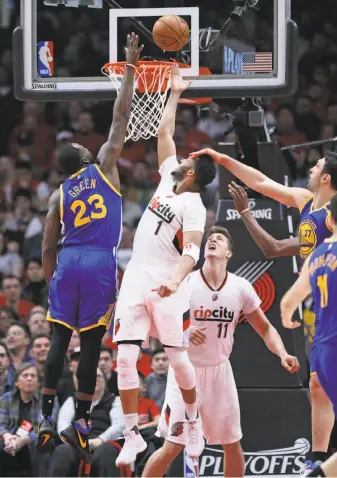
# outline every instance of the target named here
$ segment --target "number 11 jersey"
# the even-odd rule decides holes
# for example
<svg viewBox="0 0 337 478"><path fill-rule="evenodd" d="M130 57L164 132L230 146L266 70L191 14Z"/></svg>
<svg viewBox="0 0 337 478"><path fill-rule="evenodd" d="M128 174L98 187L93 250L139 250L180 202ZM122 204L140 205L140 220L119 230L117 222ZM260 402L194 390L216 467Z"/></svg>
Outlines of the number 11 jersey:
<svg viewBox="0 0 337 478"><path fill-rule="evenodd" d="M190 325L202 329L206 337L205 343L197 346L190 343L188 354L193 365L200 367L217 366L229 358L233 347L235 329L238 323L241 313L248 315L260 307L261 301L251 284L247 280L232 273L227 272L223 282L217 290L213 289L208 283L203 273L201 269L190 274L188 283L190 294Z"/></svg>
<svg viewBox="0 0 337 478"><path fill-rule="evenodd" d="M199 193L186 192L179 194L175 194L174 189L174 179L171 173L180 165L174 155L166 159L162 164L159 170L161 177L160 183L154 195L143 214L138 226L134 239L133 250L133 257L140 259L177 263L182 253L183 245L183 233L197 231L204 232L206 217L206 210L203 204Z"/></svg>

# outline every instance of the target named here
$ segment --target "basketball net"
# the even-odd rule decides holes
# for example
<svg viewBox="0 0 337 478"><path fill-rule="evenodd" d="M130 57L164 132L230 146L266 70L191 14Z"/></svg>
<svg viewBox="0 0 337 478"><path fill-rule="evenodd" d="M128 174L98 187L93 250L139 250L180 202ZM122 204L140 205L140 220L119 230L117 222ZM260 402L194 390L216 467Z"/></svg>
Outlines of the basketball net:
<svg viewBox="0 0 337 478"><path fill-rule="evenodd" d="M134 84L134 92L130 119L127 128L126 141L130 139L137 141L142 138L146 140L152 137L156 137L165 106L169 88L170 88L170 81L172 63L158 62L152 61L150 62L140 62L136 70L136 80ZM123 76L126 64L121 62L106 64L102 69L102 73L110 79L114 86L118 95L120 91Z"/></svg>

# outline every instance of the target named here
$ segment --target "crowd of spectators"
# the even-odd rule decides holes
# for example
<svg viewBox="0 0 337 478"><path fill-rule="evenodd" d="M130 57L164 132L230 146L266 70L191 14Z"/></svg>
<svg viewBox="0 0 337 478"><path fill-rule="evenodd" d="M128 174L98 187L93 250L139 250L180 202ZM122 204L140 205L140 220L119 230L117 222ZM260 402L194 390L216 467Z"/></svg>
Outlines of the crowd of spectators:
<svg viewBox="0 0 337 478"><path fill-rule="evenodd" d="M59 445L50 460L36 459L36 427L39 417L41 380L50 342L50 324L46 320L48 304L48 292L41 261L41 243L49 196L64 179L55 164L58 150L69 141L85 145L95 156L105 140L111 121L112 103L81 101L47 104L32 102L19 103L13 96L12 73L12 53L9 41L11 30L0 30L0 407L0 476L44 476L48 471L55 476L76 476L78 463L67 445ZM274 140L285 146L312 140L332 138L337 133L337 12L333 1L326 1L326 7L322 9L318 2L297 0L293 14L300 28L299 87L293 97L265 99L266 119ZM139 219L158 183L156 140L126 143L118 163L123 197L123 234L118 254L120 279L131 256L134 233ZM92 413L93 427L90 438L90 446L94 457L93 476L117 476L114 467L114 441L121 437L123 426L121 404L118 396L115 351L107 334L102 347ZM231 104L212 102L207 113L200 114L195 107L180 105L177 116L175 138L178 157L185 157L191 152L205 146L214 146L218 140L238 140L222 113L231 111ZM142 383L139 400L140 428L150 444L149 453L159 445L153 433L164 399L168 362L167 357L156 341L152 341L150 348L141 351L138 363L138 369ZM79 334L74 330L67 354L62 378L59 383L55 416L58 432L66 427L73 418L77 368L80 352ZM87 21L90 11L78 24L63 52L63 74L83 66L80 60L88 38L94 36ZM312 166L329 146L299 149L291 153L292 177L295 184L303 185ZM203 196L207 211L207 228L214 224L218 196L216 179ZM146 456L141 456L135 473L140 475Z"/></svg>

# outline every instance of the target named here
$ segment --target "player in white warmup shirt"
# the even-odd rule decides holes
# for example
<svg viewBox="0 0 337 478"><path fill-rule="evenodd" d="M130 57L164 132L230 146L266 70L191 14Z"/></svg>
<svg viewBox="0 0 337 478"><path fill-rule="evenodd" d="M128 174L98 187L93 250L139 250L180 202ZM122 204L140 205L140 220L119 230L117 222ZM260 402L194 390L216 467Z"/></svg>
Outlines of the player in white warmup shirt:
<svg viewBox="0 0 337 478"><path fill-rule="evenodd" d="M200 189L212 182L215 176L215 167L208 155L193 160L189 158L184 160L179 164L176 158L176 148L173 140L176 110L181 93L189 84L181 78L178 66L173 66L171 95L164 111L158 134L158 156L161 181L141 219L135 236L132 257L125 272L115 312L114 341L118 343L117 367L118 373L118 386L122 403L125 423L125 444L116 461L117 467L134 462L137 454L145 450L147 445L139 433L137 412L139 380L136 365L142 340L146 342L149 336L158 337L163 345L173 369L184 400L186 413L186 450L190 457L197 457L202 453L204 442L196 404L196 377L194 368L190 362L184 342L183 328L189 324L189 309L188 286L185 279L193 269L198 260L205 226L206 212L200 197Z"/></svg>
<svg viewBox="0 0 337 478"><path fill-rule="evenodd" d="M240 423L240 411L237 391L229 359L232 350L234 339L233 335L242 311L248 321L264 341L269 350L280 357L282 366L291 373L298 371L299 365L297 358L288 354L278 333L268 320L260 307L261 301L250 283L246 280L227 271L227 264L232 254L232 240L227 230L221 227L215 226L209 230L205 250L205 262L201 270L192 273L189 278L191 319L189 356L196 370L197 382L197 401L204 435L209 445L222 445L224 452L224 475L228 477L244 477L245 464L240 442L242 435ZM179 388L176 383L172 370L169 370L166 392L166 396L158 429L159 434L166 437L163 447L151 456L144 470L143 477L164 476L168 466L181 451L186 443L186 436L180 424L184 419L184 407Z"/></svg>

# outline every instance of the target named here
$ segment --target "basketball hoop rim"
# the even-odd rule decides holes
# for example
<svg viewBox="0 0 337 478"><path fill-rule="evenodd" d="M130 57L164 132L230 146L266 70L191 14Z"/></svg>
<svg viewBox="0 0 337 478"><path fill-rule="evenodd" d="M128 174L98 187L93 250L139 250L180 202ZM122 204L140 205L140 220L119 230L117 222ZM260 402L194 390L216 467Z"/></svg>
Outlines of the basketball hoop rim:
<svg viewBox="0 0 337 478"><path fill-rule="evenodd" d="M163 70L173 66L174 62L169 62L153 60L138 60L136 67L136 72L140 73L145 69L150 71L152 74L152 70L159 68ZM108 74L111 67L112 68L118 69L123 73L124 73L127 63L125 60L120 62L116 62L106 63L103 68Z"/></svg>
<svg viewBox="0 0 337 478"><path fill-rule="evenodd" d="M138 60L136 67L136 74L140 75L145 69L145 74L147 78L151 78L155 71L162 70L163 74L167 74L172 68L174 64L178 64L180 66L177 62L158 60ZM125 60L120 62L112 62L104 64L103 69L107 75L108 73L109 75L110 69L114 68L116 74L124 74L127 63ZM189 104L193 105L209 103L214 100L211 98L181 98L178 103L185 104Z"/></svg>

